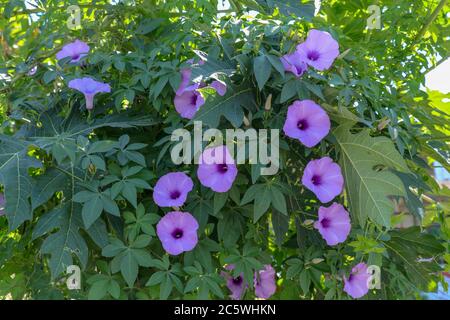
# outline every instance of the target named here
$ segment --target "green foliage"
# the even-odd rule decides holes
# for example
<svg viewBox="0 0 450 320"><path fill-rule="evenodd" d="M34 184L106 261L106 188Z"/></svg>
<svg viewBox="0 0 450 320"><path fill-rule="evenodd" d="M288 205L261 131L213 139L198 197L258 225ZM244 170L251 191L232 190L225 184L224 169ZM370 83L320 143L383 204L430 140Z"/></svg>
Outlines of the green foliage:
<svg viewBox="0 0 450 320"><path fill-rule="evenodd" d="M382 290L370 290L365 299L411 299L440 279L437 273L448 268L450 247L449 189L440 187L432 176L432 162L437 161L450 170L448 142L450 111L448 94L423 91L424 75L449 56L449 5L442 1L382 1L382 30L366 29L369 1L323 1L318 14L314 16L314 1L292 1L258 0L230 1L231 8L217 15L217 1L141 0L112 4L107 0L76 1L82 10L82 27L72 30L67 28L66 2L57 0L40 1L35 8L27 8L22 1L0 0L0 191L6 197L5 217L0 217L0 298L31 299L225 299L229 294L222 272L226 264L234 264L233 277L242 274L249 287L244 298L254 299L254 273L270 263L277 272L277 290L272 299L350 299L343 289L343 278L358 261L382 267ZM228 193L215 193L201 186L196 176L197 165L175 165L170 158L172 131L183 128L193 132L193 121L202 120L204 126L225 132L228 128L282 129L288 107L295 100L311 99L322 106L332 120L332 132L314 148L308 148L280 133L280 168L275 176L260 175L261 164L239 164L239 175ZM314 227L320 203L300 182L304 167L310 160L329 156L340 164L345 178L345 192L334 200L344 205L351 214L352 230L346 242L328 247ZM181 170L194 179L194 187L181 211L189 211L199 222L197 247L178 256L168 256L156 234L156 224L171 208L157 208L151 194L159 176ZM313 28L328 31L339 43L341 54L329 70L320 73L311 68L299 79L285 72L279 57L292 51ZM180 70L191 67L193 79L207 84L217 79L227 84L227 93L222 97L206 86L199 90L206 100L191 122L181 118L175 110L173 100L181 81ZM111 94L97 94L93 111L85 111L83 95L67 87L70 80L88 76L111 84ZM63 45L76 39L87 41L91 49L80 66L54 58ZM82 289L68 290L65 284L67 266L75 264L82 268ZM415 216L416 226L403 229L397 227L409 213Z"/></svg>

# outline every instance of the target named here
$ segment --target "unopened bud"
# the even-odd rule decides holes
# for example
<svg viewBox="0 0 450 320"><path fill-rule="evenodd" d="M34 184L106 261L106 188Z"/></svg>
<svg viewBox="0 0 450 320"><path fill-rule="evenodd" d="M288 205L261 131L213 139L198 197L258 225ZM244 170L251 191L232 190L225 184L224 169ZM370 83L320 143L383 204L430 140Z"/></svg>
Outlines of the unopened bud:
<svg viewBox="0 0 450 320"><path fill-rule="evenodd" d="M250 126L250 122L246 116L244 114L243 121L245 126L248 127Z"/></svg>
<svg viewBox="0 0 450 320"><path fill-rule="evenodd" d="M318 264L324 261L324 259L322 258L315 258L310 261L314 264Z"/></svg>
<svg viewBox="0 0 450 320"><path fill-rule="evenodd" d="M303 224L304 226L308 226L314 224L315 221L311 219L308 219L304 221Z"/></svg>
<svg viewBox="0 0 450 320"><path fill-rule="evenodd" d="M269 111L271 109L272 95L273 94L269 94L265 103L265 106L264 107L266 111Z"/></svg>

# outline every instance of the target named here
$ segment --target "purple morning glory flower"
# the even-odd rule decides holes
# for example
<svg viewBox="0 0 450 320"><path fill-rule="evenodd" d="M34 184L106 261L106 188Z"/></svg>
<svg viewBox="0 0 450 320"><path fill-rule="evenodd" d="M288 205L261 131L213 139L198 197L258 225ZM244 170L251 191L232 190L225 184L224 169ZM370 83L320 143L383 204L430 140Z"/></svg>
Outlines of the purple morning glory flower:
<svg viewBox="0 0 450 320"><path fill-rule="evenodd" d="M227 147L223 145L204 150L199 160L199 166L197 171L197 175L202 185L210 188L216 192L227 192L231 187L237 175L238 171L234 161Z"/></svg>
<svg viewBox="0 0 450 320"><path fill-rule="evenodd" d="M334 202L330 207L326 207L320 206L318 214L318 221L315 222L314 226L319 232L325 240L327 244L331 246L344 242L347 238L351 228L351 224L349 214L341 204Z"/></svg>
<svg viewBox="0 0 450 320"><path fill-rule="evenodd" d="M163 216L157 225L157 234L165 251L171 255L177 255L183 252L194 249L198 241L197 230L199 227L197 220L188 212L172 211Z"/></svg>
<svg viewBox="0 0 450 320"><path fill-rule="evenodd" d="M275 271L271 265L265 265L264 269L259 271L255 275L254 280L255 292L256 296L263 299L267 299L271 297L275 293L276 289L275 275Z"/></svg>
<svg viewBox="0 0 450 320"><path fill-rule="evenodd" d="M174 103L176 111L180 114L183 118L192 119L201 106L206 102L198 90L200 84L193 84L193 85L186 87L181 90L179 89L174 99Z"/></svg>
<svg viewBox="0 0 450 320"><path fill-rule="evenodd" d="M322 203L326 203L330 201L342 192L344 184L344 180L342 175L340 166L334 162L330 157L325 157L316 160L312 160L307 164L302 177L302 184L307 188L313 192Z"/></svg>
<svg viewBox="0 0 450 320"><path fill-rule="evenodd" d="M5 198L3 193L0 193L0 216L6 215L5 214L5 205L6 203Z"/></svg>
<svg viewBox="0 0 450 320"><path fill-rule="evenodd" d="M71 88L79 91L84 94L86 101L86 108L89 110L93 109L94 103L94 96L98 93L103 93L101 92L109 93L111 90L110 85L105 83L96 81L88 77L83 77L85 78L80 78L71 80L68 85Z"/></svg>
<svg viewBox="0 0 450 320"><path fill-rule="evenodd" d="M182 206L185 202L188 194L193 188L193 183L191 178L182 172L172 172L174 173L169 173L159 178L154 188L153 197L156 204L161 207L177 207Z"/></svg>
<svg viewBox="0 0 450 320"><path fill-rule="evenodd" d="M352 297L356 299L361 297L367 294L369 290L368 286L368 282L371 275L367 271L368 266L364 263L360 263L353 267L351 274L348 279L344 276L344 291Z"/></svg>
<svg viewBox="0 0 450 320"><path fill-rule="evenodd" d="M285 123L283 129L284 133L289 137L297 139L306 146L310 148L316 145L329 133L331 125L330 120L326 112L317 104L313 101L309 100L303 100L301 101L297 100L290 106L289 106Z"/></svg>
<svg viewBox="0 0 450 320"><path fill-rule="evenodd" d="M216 80L215 80L211 83L210 87L216 90L216 91L220 96L224 96L226 94L227 88L226 84L220 81Z"/></svg>
<svg viewBox="0 0 450 320"><path fill-rule="evenodd" d="M287 54L281 57L281 61L284 67L285 71L293 73L296 77L299 77L303 75L303 74L307 69L307 65L304 61L302 57L297 50L289 54Z"/></svg>
<svg viewBox="0 0 450 320"><path fill-rule="evenodd" d="M64 58L69 57L71 58L70 62L73 63L77 63L82 57L86 56L90 49L88 45L84 42L77 39L73 42L66 45L56 54L56 59L60 60Z"/></svg>
<svg viewBox="0 0 450 320"><path fill-rule="evenodd" d="M193 71L189 68L185 68L181 70L181 82L179 87L177 91L176 90L176 95L180 95L183 94L184 91L189 85L192 72Z"/></svg>
<svg viewBox="0 0 450 320"><path fill-rule="evenodd" d="M242 299L244 293L247 287L247 285L244 280L242 272L238 277L234 278L227 272L221 272L221 275L225 278L227 285L228 288L231 292L230 298L234 300L238 300ZM234 269L234 265L226 265L225 269L230 271Z"/></svg>
<svg viewBox="0 0 450 320"><path fill-rule="evenodd" d="M206 102L198 90L200 88L206 85L203 83L190 85L192 70L189 68L183 68L181 71L181 82L179 87L176 92L174 100L175 109L183 118L192 119L201 106ZM210 87L216 90L217 93L222 96L226 93L227 88L225 84L217 80L212 82ZM192 59L187 61L192 65L193 61ZM201 65L204 63L201 59L198 64Z"/></svg>
<svg viewBox="0 0 450 320"><path fill-rule="evenodd" d="M337 41L333 39L331 35L327 32L313 29L309 31L306 41L302 43L297 46L297 51L302 61L318 70L322 71L330 68L334 61L339 55L339 45Z"/></svg>

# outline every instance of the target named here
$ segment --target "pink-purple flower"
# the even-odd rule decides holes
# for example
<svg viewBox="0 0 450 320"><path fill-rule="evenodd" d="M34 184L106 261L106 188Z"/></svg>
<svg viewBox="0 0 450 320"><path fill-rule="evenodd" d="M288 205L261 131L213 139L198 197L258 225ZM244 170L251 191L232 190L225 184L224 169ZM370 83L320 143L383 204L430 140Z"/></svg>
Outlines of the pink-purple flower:
<svg viewBox="0 0 450 320"><path fill-rule="evenodd" d="M199 88L199 84L193 84L182 89L178 89L177 93L174 99L174 103L176 111L180 114L183 118L192 119L201 106L206 102L198 90Z"/></svg>
<svg viewBox="0 0 450 320"><path fill-rule="evenodd" d="M224 96L226 94L227 88L226 84L220 81L216 80L214 80L210 85L211 88L215 89L215 90L220 96Z"/></svg>
<svg viewBox="0 0 450 320"><path fill-rule="evenodd" d="M198 90L200 88L205 87L205 83L197 83L191 84L191 78L192 70L189 68L183 68L181 71L181 82L179 87L176 91L176 94L174 99L174 103L176 111L184 118L188 119L192 119L201 106L206 102L203 97ZM217 93L222 96L225 95L227 88L226 84L218 80L214 80L211 84L210 87L216 90ZM198 64L200 65L204 64L204 60L200 60ZM192 59L186 61L190 64L194 63Z"/></svg>
<svg viewBox="0 0 450 320"><path fill-rule="evenodd" d="M160 207L177 207L182 206L185 202L188 194L193 188L193 181L189 176L182 172L172 172L174 173L169 173L159 178L154 188L153 197L156 204Z"/></svg>
<svg viewBox="0 0 450 320"><path fill-rule="evenodd" d="M330 120L326 112L317 104L311 100L303 100L301 101L297 100L290 106L289 106L285 123L283 129L284 133L289 137L297 139L306 146L311 148L316 145L329 133L331 125Z"/></svg>
<svg viewBox="0 0 450 320"><path fill-rule="evenodd" d="M364 263L359 263L353 268L349 277L348 278L344 277L344 291L352 297L356 299L361 297L367 294L369 290L368 283L371 275L368 272L368 266Z"/></svg>
<svg viewBox="0 0 450 320"><path fill-rule="evenodd" d="M205 149L199 159L199 166L197 171L197 175L202 185L210 188L216 192L227 192L232 186L238 172L235 162L226 146L225 145Z"/></svg>
<svg viewBox="0 0 450 320"><path fill-rule="evenodd" d="M221 272L221 275L225 278L226 282L227 288L231 291L230 298L234 300L241 300L247 287L247 285L244 280L243 273L236 277L233 277L230 273L226 272ZM230 264L225 267L226 270L231 271L234 269L234 265Z"/></svg>
<svg viewBox="0 0 450 320"><path fill-rule="evenodd" d="M302 61L320 71L326 70L330 68L334 61L339 55L339 45L337 41L327 32L313 29L309 31L306 41L302 43L297 46L297 51L301 60Z"/></svg>
<svg viewBox="0 0 450 320"><path fill-rule="evenodd" d="M5 214L5 204L6 206L5 198L3 193L0 193L0 216L6 215Z"/></svg>
<svg viewBox="0 0 450 320"><path fill-rule="evenodd" d="M347 238L350 232L351 228L351 223L350 219L349 214L341 204L334 202L330 207L326 207L320 206L318 214L318 221L314 222L314 226L319 232L325 240L327 244L331 246L344 242Z"/></svg>
<svg viewBox="0 0 450 320"><path fill-rule="evenodd" d="M271 265L265 265L263 269L255 273L254 279L255 293L257 297L264 299L268 299L274 294L276 290L275 271Z"/></svg>
<svg viewBox="0 0 450 320"><path fill-rule="evenodd" d="M168 213L161 218L157 225L157 234L165 251L171 255L178 255L184 252L193 250L198 242L197 229L200 227L197 221L189 212L173 211Z"/></svg>
<svg viewBox="0 0 450 320"><path fill-rule="evenodd" d="M86 101L86 108L89 110L93 109L94 105L94 96L98 93L107 93L111 92L110 84L105 83L96 81L88 77L80 78L71 80L68 85L71 88L79 91L84 94Z"/></svg>
<svg viewBox="0 0 450 320"><path fill-rule="evenodd" d="M284 67L285 71L293 73L296 77L299 77L303 75L303 74L307 69L307 65L302 59L302 57L297 50L289 54L287 54L281 57L281 61Z"/></svg>
<svg viewBox="0 0 450 320"><path fill-rule="evenodd" d="M316 160L312 160L307 164L302 177L302 184L307 188L313 192L322 203L327 203L333 199L342 192L344 184L344 180L342 175L340 166L329 157L325 157Z"/></svg>
<svg viewBox="0 0 450 320"><path fill-rule="evenodd" d="M66 45L56 54L56 59L60 60L64 58L70 57L70 62L73 63L77 63L82 57L86 56L90 49L88 45L84 42L77 39L73 42Z"/></svg>

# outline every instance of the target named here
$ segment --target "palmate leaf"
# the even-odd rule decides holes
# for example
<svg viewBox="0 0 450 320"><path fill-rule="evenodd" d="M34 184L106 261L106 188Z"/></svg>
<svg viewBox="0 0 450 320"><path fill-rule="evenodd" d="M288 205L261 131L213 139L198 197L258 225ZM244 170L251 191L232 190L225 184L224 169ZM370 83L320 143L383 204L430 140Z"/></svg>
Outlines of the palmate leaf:
<svg viewBox="0 0 450 320"><path fill-rule="evenodd" d="M390 227L390 218L394 211L394 205L388 198L388 196L405 196L405 190L402 181L393 173L387 169L396 169L403 172L410 172L403 158L395 148L392 141L384 137L378 137L374 138L369 135L368 128L357 134L352 134L348 131L352 124L347 124L338 127L333 133L338 143L340 150L340 163L343 174L351 213L353 217L357 219L360 225L364 226L368 218L381 225L386 227Z"/></svg>
<svg viewBox="0 0 450 320"><path fill-rule="evenodd" d="M45 173L37 178L32 191L33 198L32 205L33 209L46 202L57 192L63 192L63 199L61 204L52 210L39 217L38 221L33 231L32 238L35 239L53 231L57 229L55 233L49 235L44 241L41 248L42 254L50 254L49 265L53 279L64 272L69 265L73 264L73 253L77 256L83 267L87 264L88 252L86 243L79 230L84 228L83 222L81 216L81 205L71 200L75 193L79 191L79 187L77 187L76 180L83 176L83 170L68 166L48 169ZM104 221L99 219L86 230L86 231L96 244L101 248L105 246L108 242L106 227Z"/></svg>
<svg viewBox="0 0 450 320"><path fill-rule="evenodd" d="M383 243L388 249L389 256L403 266L410 281L415 284L421 289L426 289L433 274L436 274L441 268L434 258L440 254L444 253L445 249L439 241L432 235L421 232L420 227L412 227L407 229L390 231L391 239ZM420 261L418 259L425 259Z"/></svg>
<svg viewBox="0 0 450 320"><path fill-rule="evenodd" d="M129 112L120 113L106 116L91 123L87 123L85 119L79 113L74 111L65 119L58 115L58 110L52 109L39 115L39 125L31 124L26 128L24 134L26 138L41 148L52 153L57 159L61 161L68 155L73 163L75 156L77 138L81 135L85 136L97 129L105 127L124 128L131 128L149 126L153 125L157 123L150 117L146 115L135 115Z"/></svg>
<svg viewBox="0 0 450 320"><path fill-rule="evenodd" d="M243 121L244 114L242 106L248 109L253 109L255 105L255 102L251 86L246 85L242 85L238 87L228 86L226 95L224 97L217 95L209 97L204 105L200 107L193 120L196 121L201 121L209 126L213 128L217 128L222 116L229 120L234 127L240 127Z"/></svg>
<svg viewBox="0 0 450 320"><path fill-rule="evenodd" d="M32 184L32 179L28 173L28 169L33 167L37 168L42 166L40 161L27 155L28 148L29 144L5 135L0 135L0 182L4 187L4 191L6 202L5 211L8 219L9 229L13 230L20 226L23 222L32 218L32 213L29 198L31 194Z"/></svg>
<svg viewBox="0 0 450 320"><path fill-rule="evenodd" d="M315 8L314 1L310 0L258 0L258 3L273 10L274 8L278 8L281 14L286 15L294 15L297 17L301 17L307 19L305 20L309 20L314 16Z"/></svg>

